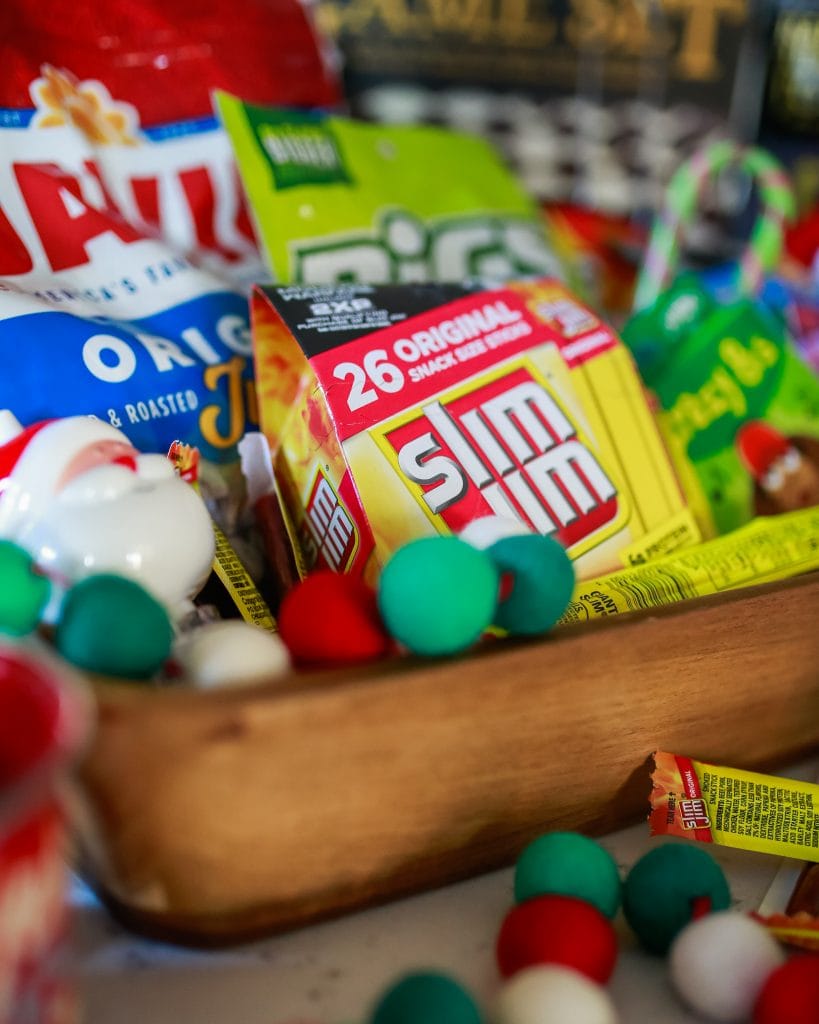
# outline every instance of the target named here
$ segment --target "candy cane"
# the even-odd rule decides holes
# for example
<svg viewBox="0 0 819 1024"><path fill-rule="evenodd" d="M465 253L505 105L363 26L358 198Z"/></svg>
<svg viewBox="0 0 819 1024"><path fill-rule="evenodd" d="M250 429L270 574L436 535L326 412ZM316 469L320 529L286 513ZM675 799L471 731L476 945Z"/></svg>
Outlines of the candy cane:
<svg viewBox="0 0 819 1024"><path fill-rule="evenodd" d="M794 216L795 204L790 182L783 168L771 154L759 148L746 149L728 139L702 145L674 174L667 188L664 206L655 219L635 295L634 310L638 311L652 305L670 284L679 261L680 238L683 228L691 223L708 182L726 167L735 164L753 176L758 187L762 208L738 267L737 286L742 293L755 293L760 286L765 273L777 264L781 253L785 223Z"/></svg>
<svg viewBox="0 0 819 1024"><path fill-rule="evenodd" d="M790 180L779 162L767 151L760 149L750 149L745 152L742 165L757 180L763 207L752 232L750 241L740 261L738 287L741 292L755 293L762 285L764 274L776 266L781 256L785 226L795 215L795 202Z"/></svg>

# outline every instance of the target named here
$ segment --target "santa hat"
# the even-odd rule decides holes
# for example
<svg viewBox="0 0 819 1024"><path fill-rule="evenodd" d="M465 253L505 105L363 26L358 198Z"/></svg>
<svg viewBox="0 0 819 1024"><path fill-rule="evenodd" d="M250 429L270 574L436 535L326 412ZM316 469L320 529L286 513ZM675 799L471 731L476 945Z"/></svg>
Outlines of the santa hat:
<svg viewBox="0 0 819 1024"><path fill-rule="evenodd" d="M90 416L79 416L40 421L24 429L9 410L0 410L0 537L13 538L22 523L36 521L47 508L58 490L60 481L69 465L78 454L91 445L104 441L113 441L129 444L127 437L113 426Z"/></svg>
<svg viewBox="0 0 819 1024"><path fill-rule="evenodd" d="M785 455L791 448L789 441L782 434L769 424L763 421L750 421L741 428L736 437L737 448L741 459L756 481L760 481L765 475L775 461Z"/></svg>

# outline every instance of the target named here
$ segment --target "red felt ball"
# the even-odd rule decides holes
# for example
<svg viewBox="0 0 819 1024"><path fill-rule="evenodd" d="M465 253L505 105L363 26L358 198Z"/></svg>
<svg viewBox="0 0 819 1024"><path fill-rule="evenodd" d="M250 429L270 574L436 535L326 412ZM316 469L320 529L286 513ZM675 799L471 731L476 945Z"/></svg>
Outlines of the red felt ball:
<svg viewBox="0 0 819 1024"><path fill-rule="evenodd" d="M558 895L548 895L528 900L514 907L507 915L501 927L496 948L497 961L502 976L508 977L527 967L544 964L555 964L573 968L600 984L605 984L611 976L617 958L617 941L611 922L592 905L579 899Z"/></svg>
<svg viewBox="0 0 819 1024"><path fill-rule="evenodd" d="M322 665L354 663L376 659L387 654L392 649L392 641L384 629L378 612L375 592L359 579L327 570L320 570L308 576L287 593L280 606L278 620L280 635L296 665Z"/></svg>
<svg viewBox="0 0 819 1024"><path fill-rule="evenodd" d="M803 955L790 960L773 972L765 983L754 1007L753 1024L819 1024L819 955Z"/></svg>

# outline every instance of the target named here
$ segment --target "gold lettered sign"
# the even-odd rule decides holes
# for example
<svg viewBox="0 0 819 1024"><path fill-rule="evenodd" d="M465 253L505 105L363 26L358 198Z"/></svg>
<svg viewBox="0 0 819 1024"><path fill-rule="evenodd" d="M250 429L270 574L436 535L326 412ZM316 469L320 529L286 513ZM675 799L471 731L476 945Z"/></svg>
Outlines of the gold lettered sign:
<svg viewBox="0 0 819 1024"><path fill-rule="evenodd" d="M318 14L322 27L337 40L347 59L348 82L352 92L380 83L400 80L445 86L468 83L499 87L523 86L546 93L574 93L585 61L596 70L608 95L633 94L652 65L663 75L670 100L690 100L728 108L743 29L748 20L750 0L569 0L554 0L319 0Z"/></svg>

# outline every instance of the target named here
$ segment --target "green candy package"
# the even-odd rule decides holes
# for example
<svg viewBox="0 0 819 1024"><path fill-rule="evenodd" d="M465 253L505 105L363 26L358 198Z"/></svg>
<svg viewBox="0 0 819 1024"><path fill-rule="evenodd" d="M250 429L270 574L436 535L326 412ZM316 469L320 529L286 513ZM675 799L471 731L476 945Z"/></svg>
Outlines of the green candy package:
<svg viewBox="0 0 819 1024"><path fill-rule="evenodd" d="M529 275L564 276L545 236L545 226L536 207L490 145L479 138L431 126L383 126L327 114L254 106L222 92L215 95L218 112L231 140L269 269L278 282L312 284L459 281L469 278L497 281Z"/></svg>
<svg viewBox="0 0 819 1024"><path fill-rule="evenodd" d="M657 398L662 429L688 500L706 537L734 530L759 515L768 515L819 505L819 379L801 358L781 322L763 307L749 299L718 305L693 274L682 275L652 306L631 318L621 334L636 359L646 385Z"/></svg>

